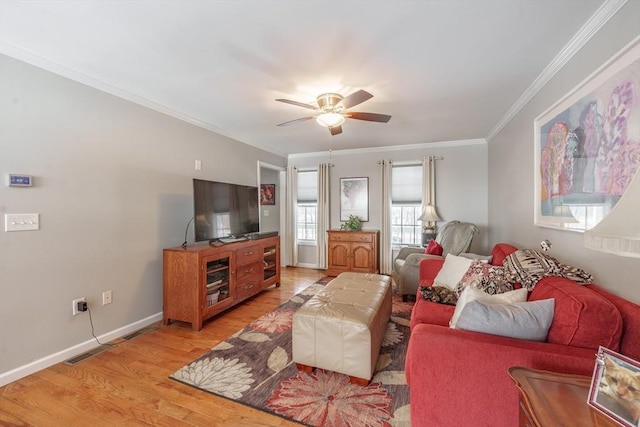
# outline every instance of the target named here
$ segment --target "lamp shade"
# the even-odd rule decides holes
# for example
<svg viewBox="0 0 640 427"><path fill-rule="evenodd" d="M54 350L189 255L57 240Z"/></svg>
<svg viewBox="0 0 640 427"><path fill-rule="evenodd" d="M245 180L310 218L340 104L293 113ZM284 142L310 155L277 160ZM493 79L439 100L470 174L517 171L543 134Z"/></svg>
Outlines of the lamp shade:
<svg viewBox="0 0 640 427"><path fill-rule="evenodd" d="M584 244L586 248L627 257L640 258L640 166L633 179L621 197L608 214L596 226L584 232Z"/></svg>
<svg viewBox="0 0 640 427"><path fill-rule="evenodd" d="M441 221L441 219L438 215L436 211L435 206L431 205L426 205L423 210L421 214L418 218L419 221L428 222L432 222Z"/></svg>
<svg viewBox="0 0 640 427"><path fill-rule="evenodd" d="M316 118L317 123L321 125L329 128L342 125L345 121L345 117L341 114L330 112L329 112L318 115Z"/></svg>

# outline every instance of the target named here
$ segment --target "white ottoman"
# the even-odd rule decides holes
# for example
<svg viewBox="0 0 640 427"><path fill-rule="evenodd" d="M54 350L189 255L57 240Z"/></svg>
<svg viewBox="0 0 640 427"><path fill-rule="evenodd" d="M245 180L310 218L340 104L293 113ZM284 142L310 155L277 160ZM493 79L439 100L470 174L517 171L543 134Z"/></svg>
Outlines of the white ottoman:
<svg viewBox="0 0 640 427"><path fill-rule="evenodd" d="M353 382L368 383L372 376L390 317L392 304L391 282L388 276L363 273L342 273L296 311L293 318L292 333L292 357L299 369L308 370L319 368L341 373L350 376Z"/></svg>

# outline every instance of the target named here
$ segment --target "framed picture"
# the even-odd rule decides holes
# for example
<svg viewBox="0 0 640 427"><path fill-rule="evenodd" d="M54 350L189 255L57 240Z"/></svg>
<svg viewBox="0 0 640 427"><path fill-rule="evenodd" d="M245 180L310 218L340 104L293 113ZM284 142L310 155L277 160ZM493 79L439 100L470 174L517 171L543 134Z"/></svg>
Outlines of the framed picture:
<svg viewBox="0 0 640 427"><path fill-rule="evenodd" d="M640 38L629 45L535 120L534 207L534 224L538 226L577 231L584 231L593 227L605 217L615 205L631 181L640 162L640 69Z"/></svg>
<svg viewBox="0 0 640 427"><path fill-rule="evenodd" d="M637 394L640 387L640 363L634 360L603 347L600 347L597 354L595 366L588 398L588 404L623 426L628 427L640 427L640 406L638 402Z"/></svg>
<svg viewBox="0 0 640 427"><path fill-rule="evenodd" d="M275 184L260 184L260 205L275 205Z"/></svg>
<svg viewBox="0 0 640 427"><path fill-rule="evenodd" d="M359 217L362 222L368 221L368 177L360 177L358 178L340 178L340 221L348 221L350 214Z"/></svg>

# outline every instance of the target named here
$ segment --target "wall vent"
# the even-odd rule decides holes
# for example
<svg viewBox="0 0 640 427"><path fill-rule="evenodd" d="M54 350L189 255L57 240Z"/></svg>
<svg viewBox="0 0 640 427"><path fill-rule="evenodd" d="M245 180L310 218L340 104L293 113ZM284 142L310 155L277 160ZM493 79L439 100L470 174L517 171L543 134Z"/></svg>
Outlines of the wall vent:
<svg viewBox="0 0 640 427"><path fill-rule="evenodd" d="M63 362L64 364L69 366L73 366L91 357L101 353L108 350L115 346L110 344L104 344L97 347L81 354L71 358Z"/></svg>

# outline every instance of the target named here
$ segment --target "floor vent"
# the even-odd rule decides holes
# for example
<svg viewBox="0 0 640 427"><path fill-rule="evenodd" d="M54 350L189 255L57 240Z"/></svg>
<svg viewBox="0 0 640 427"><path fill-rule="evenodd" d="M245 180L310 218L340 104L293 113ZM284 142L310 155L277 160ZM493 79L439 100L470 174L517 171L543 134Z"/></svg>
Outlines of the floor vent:
<svg viewBox="0 0 640 427"><path fill-rule="evenodd" d="M127 341L142 335L154 330L158 329L158 325L151 325L144 328L127 335L126 335L120 338L122 339L120 340Z"/></svg>
<svg viewBox="0 0 640 427"><path fill-rule="evenodd" d="M91 357L101 353L110 349L115 346L109 344L104 344L97 347L86 352L71 358L63 362L64 364L69 366L73 366Z"/></svg>

